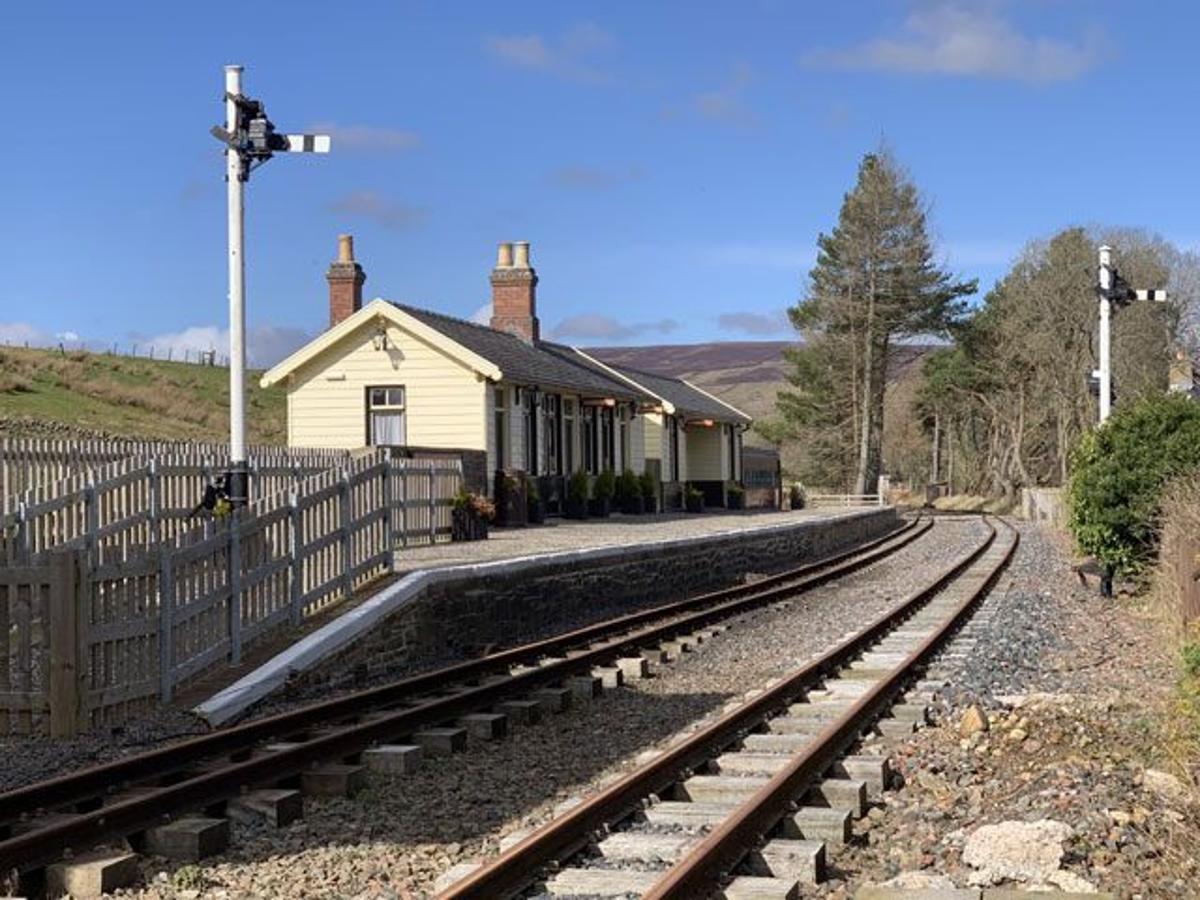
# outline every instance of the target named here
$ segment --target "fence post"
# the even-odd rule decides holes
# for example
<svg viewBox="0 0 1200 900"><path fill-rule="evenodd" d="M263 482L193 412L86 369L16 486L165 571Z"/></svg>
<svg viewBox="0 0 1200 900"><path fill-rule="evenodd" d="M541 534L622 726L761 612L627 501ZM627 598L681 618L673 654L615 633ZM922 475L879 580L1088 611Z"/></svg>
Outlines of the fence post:
<svg viewBox="0 0 1200 900"><path fill-rule="evenodd" d="M84 489L85 519L85 540L84 545L89 554L89 559L99 560L98 548L99 514L95 482L90 478Z"/></svg>
<svg viewBox="0 0 1200 900"><path fill-rule="evenodd" d="M241 543L240 510L235 509L230 515L229 524L229 626L231 665L238 665L241 661L241 583L242 579L241 566Z"/></svg>
<svg viewBox="0 0 1200 900"><path fill-rule="evenodd" d="M173 693L174 673L174 616L175 608L174 567L169 549L159 544L159 640L160 700L165 703L171 702Z"/></svg>
<svg viewBox="0 0 1200 900"><path fill-rule="evenodd" d="M436 519L436 490L435 471L432 463L428 469L429 477L429 538L431 546L436 543L437 526Z"/></svg>
<svg viewBox="0 0 1200 900"><path fill-rule="evenodd" d="M408 546L408 536L409 532L408 523L409 494L408 479L408 468L402 459L400 465L401 507L401 547L406 550Z"/></svg>
<svg viewBox="0 0 1200 900"><path fill-rule="evenodd" d="M160 510L161 506L160 487L160 477L156 458L152 457L149 464L149 507L148 511L149 525L149 537L151 545L157 545L161 540L161 533Z"/></svg>
<svg viewBox="0 0 1200 900"><path fill-rule="evenodd" d="M86 621L81 622L83 587L77 551L60 549L50 552L50 564L53 570L48 608L50 665L48 691L50 737L68 737L74 735L86 718L86 711L83 707L84 696L81 683L84 672L79 652L81 629L86 627Z"/></svg>
<svg viewBox="0 0 1200 900"><path fill-rule="evenodd" d="M353 593L353 562L351 554L351 527L350 484L348 471L344 467L341 471L341 479L339 483L339 521L341 533L341 538L343 569L343 596L348 599Z"/></svg>
<svg viewBox="0 0 1200 900"><path fill-rule="evenodd" d="M385 460L382 472L382 503L384 512L383 529L386 556L385 565L388 572L394 571L395 565L395 538L391 483L392 477L392 469L390 460Z"/></svg>
<svg viewBox="0 0 1200 900"><path fill-rule="evenodd" d="M301 624L303 616L301 606L303 591L303 561L301 552L304 545L302 533L302 519L297 491L293 489L289 494L289 546L288 550L290 558L290 620L292 625L297 626Z"/></svg>

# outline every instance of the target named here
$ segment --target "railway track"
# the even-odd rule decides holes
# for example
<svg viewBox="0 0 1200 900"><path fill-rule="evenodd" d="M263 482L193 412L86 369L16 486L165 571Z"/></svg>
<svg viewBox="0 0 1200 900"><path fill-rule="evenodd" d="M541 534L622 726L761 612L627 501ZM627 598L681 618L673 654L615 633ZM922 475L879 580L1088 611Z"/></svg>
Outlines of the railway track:
<svg viewBox="0 0 1200 900"><path fill-rule="evenodd" d="M832 649L606 789L564 813L438 895L439 900L498 900L525 895L541 897L633 897L686 900L717 896L732 900L759 900L795 898L799 883L820 880L828 842L837 845L848 837L850 818L864 815L868 780L882 790L888 774L884 756L855 756L852 752L871 729L904 734L926 713L922 703L895 703L901 694L970 615L1012 557L1019 539L1016 530L1002 521L979 546L938 574L929 584Z"/></svg>
<svg viewBox="0 0 1200 900"><path fill-rule="evenodd" d="M508 717L535 716L546 704L573 692L591 696L602 682L640 676L650 658L662 660L676 642L731 617L803 593L881 561L926 533L934 523L917 519L858 547L755 581L612 619L561 635L239 725L0 794L0 880L33 894L46 887L47 868L110 841L147 845L159 852L171 849L171 841L192 841L194 855L203 855L205 832L199 822L211 823L211 832L229 831L224 815L263 817L278 824L301 813L298 786L315 795L351 792L361 777L363 756L371 754L398 768L412 765L414 746L433 754L461 749L469 730L483 737L501 737ZM174 835L169 826L188 818L193 824L187 835Z"/></svg>

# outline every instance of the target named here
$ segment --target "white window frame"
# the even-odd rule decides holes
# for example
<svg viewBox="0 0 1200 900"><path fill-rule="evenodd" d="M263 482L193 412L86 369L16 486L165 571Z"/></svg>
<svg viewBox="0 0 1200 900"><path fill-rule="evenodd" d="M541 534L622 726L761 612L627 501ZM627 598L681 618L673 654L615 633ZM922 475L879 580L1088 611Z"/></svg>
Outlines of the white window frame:
<svg viewBox="0 0 1200 900"><path fill-rule="evenodd" d="M408 442L407 433L407 389L405 385L372 385L367 387L365 395L367 446L406 446ZM376 440L375 415L399 415L400 442L381 442ZM381 393L383 399L377 399Z"/></svg>

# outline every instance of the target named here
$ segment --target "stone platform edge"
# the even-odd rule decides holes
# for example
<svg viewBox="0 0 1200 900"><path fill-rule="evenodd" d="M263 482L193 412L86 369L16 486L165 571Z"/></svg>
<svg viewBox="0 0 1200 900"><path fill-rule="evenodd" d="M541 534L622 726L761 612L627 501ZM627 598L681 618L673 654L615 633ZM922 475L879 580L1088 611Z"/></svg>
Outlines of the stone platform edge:
<svg viewBox="0 0 1200 900"><path fill-rule="evenodd" d="M466 563L415 570L379 591L355 608L344 613L193 708L191 712L215 727L234 721L254 705L285 686L294 674L307 671L333 656L366 634L381 621L420 599L430 588L447 581L475 577L508 576L549 565L590 564L623 557L629 553L666 553L703 543L716 543L791 530L824 527L895 512L894 507L884 506L849 511L830 516L742 529L727 529L702 535L576 550L556 551L477 563Z"/></svg>

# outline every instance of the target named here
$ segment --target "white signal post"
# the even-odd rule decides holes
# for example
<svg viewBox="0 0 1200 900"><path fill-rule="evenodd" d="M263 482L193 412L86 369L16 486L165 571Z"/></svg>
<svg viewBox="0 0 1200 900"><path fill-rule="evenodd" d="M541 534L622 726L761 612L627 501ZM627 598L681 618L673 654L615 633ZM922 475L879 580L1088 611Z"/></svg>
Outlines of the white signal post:
<svg viewBox="0 0 1200 900"><path fill-rule="evenodd" d="M1099 381L1099 420L1102 425L1109 417L1111 412L1111 303L1109 296L1112 284L1111 267L1111 248L1103 244L1099 249L1100 320L1099 327L1099 367L1096 373Z"/></svg>
<svg viewBox="0 0 1200 900"><path fill-rule="evenodd" d="M228 242L230 365L230 466L226 486L229 502L236 507L245 505L249 498L248 460L245 435L245 298L244 191L250 172L270 159L274 153L329 153L331 136L307 134L276 135L262 103L244 96L242 92L242 65L227 65L224 69L226 122L224 128L214 127L211 133L225 144L228 209Z"/></svg>
<svg viewBox="0 0 1200 900"><path fill-rule="evenodd" d="M1133 301L1143 301L1166 302L1168 291L1156 289L1131 289L1112 266L1110 246L1102 245L1099 249L1099 337L1098 368L1091 373L1099 382L1099 423L1103 424L1110 417L1112 396L1111 387L1112 380L1111 359L1111 321L1114 301L1121 307Z"/></svg>
<svg viewBox="0 0 1200 900"><path fill-rule="evenodd" d="M238 151L231 147L226 150L226 169L228 212L229 327L230 343L230 443L231 477L229 482L230 500L236 506L248 502L248 460L245 437L245 387L244 202L243 162ZM236 98L242 95L241 82L243 66L228 64L225 68L226 130L230 135L237 135L239 114Z"/></svg>

